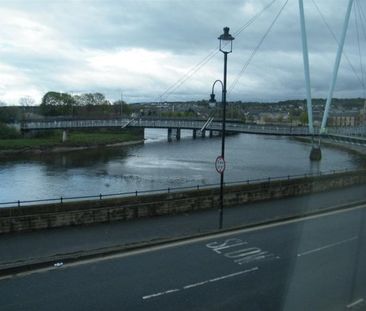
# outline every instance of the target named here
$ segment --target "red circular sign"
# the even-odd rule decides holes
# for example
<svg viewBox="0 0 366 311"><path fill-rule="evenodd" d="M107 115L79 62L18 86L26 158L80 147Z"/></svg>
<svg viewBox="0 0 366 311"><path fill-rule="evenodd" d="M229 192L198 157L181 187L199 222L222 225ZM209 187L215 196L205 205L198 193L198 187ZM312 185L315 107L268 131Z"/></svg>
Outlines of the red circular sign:
<svg viewBox="0 0 366 311"><path fill-rule="evenodd" d="M224 172L225 168L225 161L223 157L222 156L218 156L216 159L215 163L215 167L218 173L222 174Z"/></svg>

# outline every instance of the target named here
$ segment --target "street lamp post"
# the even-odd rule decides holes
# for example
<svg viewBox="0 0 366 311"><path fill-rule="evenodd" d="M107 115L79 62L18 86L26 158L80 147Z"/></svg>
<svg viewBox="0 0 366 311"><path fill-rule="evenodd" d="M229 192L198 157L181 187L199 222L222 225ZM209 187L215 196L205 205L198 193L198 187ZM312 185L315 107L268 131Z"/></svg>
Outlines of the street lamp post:
<svg viewBox="0 0 366 311"><path fill-rule="evenodd" d="M123 93L121 90L121 95L120 110L120 117L122 121L122 117L123 103Z"/></svg>
<svg viewBox="0 0 366 311"><path fill-rule="evenodd" d="M227 82L227 58L228 54L232 52L232 42L234 39L229 32L229 27L224 27L224 33L218 37L219 41L219 47L220 51L224 54L224 71L223 82L219 80L215 81L212 87L212 91L210 99L210 103L214 103L215 101L214 87L217 82L220 82L222 86L222 106L223 104L222 130L221 158L224 164L225 148L226 124L226 104ZM219 229L222 229L223 225L223 218L224 196L223 190L224 182L224 173L225 165L223 165L223 169L219 171L220 173L220 196L219 219Z"/></svg>

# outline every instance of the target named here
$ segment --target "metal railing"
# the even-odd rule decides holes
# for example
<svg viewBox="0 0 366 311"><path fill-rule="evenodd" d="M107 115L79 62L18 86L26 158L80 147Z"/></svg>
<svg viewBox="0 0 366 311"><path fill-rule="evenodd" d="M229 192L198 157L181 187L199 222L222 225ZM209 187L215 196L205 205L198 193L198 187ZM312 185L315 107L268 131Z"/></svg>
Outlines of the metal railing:
<svg viewBox="0 0 366 311"><path fill-rule="evenodd" d="M59 120L33 121L29 121L21 123L21 129L26 130L66 129L79 128L109 128L122 127L165 128L191 129L194 130L201 130L206 125L205 129L209 130L222 131L222 125L221 121L215 120L207 124L207 120L187 119L167 119L145 118L124 118L122 119L112 119L90 120L81 119L79 120ZM313 136L309 132L308 127L304 126L297 126L273 124L266 124L266 125L242 123L234 120L226 120L226 128L230 131L240 133L263 134L289 136ZM366 125L351 127L341 127L327 128L327 134L332 135L339 135L355 137L366 137ZM314 135L320 135L319 128L314 128Z"/></svg>
<svg viewBox="0 0 366 311"><path fill-rule="evenodd" d="M65 120L43 121L37 121L23 122L21 126L23 130L35 130L58 129L85 128L139 127L148 128L173 128L184 129L201 130L204 126L207 120L200 120L154 119L147 119L137 118L135 119L96 120ZM227 121L225 125L228 131L240 133L266 134L273 135L298 136L308 136L310 135L307 127L301 126L258 125L254 124L249 124ZM205 128L207 130L222 131L222 121L213 121ZM316 135L319 133L317 128L315 134Z"/></svg>
<svg viewBox="0 0 366 311"><path fill-rule="evenodd" d="M19 208L27 206L42 204L48 204L55 203L62 204L66 202L73 202L93 200L101 200L109 198L121 198L126 197L147 195L156 194L162 194L186 191L195 190L200 190L214 188L219 186L219 183L215 183L211 184L205 184L190 186L172 187L150 190L138 190L126 192L111 193L105 194L100 193L95 195L79 196L74 196L66 197L62 196L55 198L51 198L31 200L20 200L4 202L0 202L0 208ZM274 181L287 180L291 180L301 178L331 175L348 172L352 173L353 171L348 169L343 169L341 170L334 170L314 172L310 172L299 174L281 176L261 178L243 180L226 182L223 184L226 186L257 184L265 182L270 183ZM355 172L359 172L363 170L353 170Z"/></svg>
<svg viewBox="0 0 366 311"><path fill-rule="evenodd" d="M362 137L354 135L349 136L336 134L327 134L325 137L331 141L337 143L343 143L356 145L364 147L366 146L366 137Z"/></svg>
<svg viewBox="0 0 366 311"><path fill-rule="evenodd" d="M327 128L327 133L329 134L342 135L351 136L366 137L366 125L358 125L360 126L346 127L331 127Z"/></svg>

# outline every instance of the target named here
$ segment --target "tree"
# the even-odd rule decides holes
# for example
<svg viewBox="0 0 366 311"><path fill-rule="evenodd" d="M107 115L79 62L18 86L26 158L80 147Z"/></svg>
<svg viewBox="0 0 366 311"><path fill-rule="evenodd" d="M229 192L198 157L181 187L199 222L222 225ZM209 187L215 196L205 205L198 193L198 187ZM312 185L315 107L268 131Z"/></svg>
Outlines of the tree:
<svg viewBox="0 0 366 311"><path fill-rule="evenodd" d="M6 106L4 107L0 107L0 123L13 123L18 121L21 120L22 114L21 108L18 106Z"/></svg>
<svg viewBox="0 0 366 311"><path fill-rule="evenodd" d="M43 115L51 116L62 115L72 115L73 106L75 105L75 101L71 94L54 92L50 91L43 96L42 101L40 106L40 110Z"/></svg>
<svg viewBox="0 0 366 311"><path fill-rule="evenodd" d="M24 96L26 97L21 97L19 100L20 107L21 106L25 107L32 106L35 104L35 100L32 97L28 96Z"/></svg>
<svg viewBox="0 0 366 311"><path fill-rule="evenodd" d="M18 138L20 135L14 127L8 126L7 125L0 122L0 139L11 139Z"/></svg>
<svg viewBox="0 0 366 311"><path fill-rule="evenodd" d="M105 98L104 94L100 93L96 92L98 93L87 93L80 95L76 95L73 97L76 103L81 106L93 105L110 105L110 102Z"/></svg>
<svg viewBox="0 0 366 311"><path fill-rule="evenodd" d="M116 100L118 101L113 102L113 110L116 115L121 115L121 111L123 115L130 115L132 112L132 110L130 106L125 102L121 100Z"/></svg>
<svg viewBox="0 0 366 311"><path fill-rule="evenodd" d="M110 105L110 103L105 97L102 93L93 93L92 95L94 103L96 104L94 105Z"/></svg>
<svg viewBox="0 0 366 311"><path fill-rule="evenodd" d="M308 122L308 117L307 112L304 111L300 113L299 120L301 124L306 125Z"/></svg>

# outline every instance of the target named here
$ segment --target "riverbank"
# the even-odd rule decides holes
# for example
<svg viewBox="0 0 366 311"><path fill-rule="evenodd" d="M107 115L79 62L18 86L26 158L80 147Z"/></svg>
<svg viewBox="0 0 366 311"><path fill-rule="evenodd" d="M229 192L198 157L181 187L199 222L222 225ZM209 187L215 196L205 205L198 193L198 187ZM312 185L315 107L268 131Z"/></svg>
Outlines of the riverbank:
<svg viewBox="0 0 366 311"><path fill-rule="evenodd" d="M58 132L47 135L36 137L25 137L13 139L0 139L0 155L8 155L24 153L24 152L36 154L43 153L51 153L75 151L105 147L116 147L130 145L139 144L144 142L143 132L134 130L126 130L122 132L109 131L91 132L70 132L68 135L68 139L65 143L61 141L61 136Z"/></svg>
<svg viewBox="0 0 366 311"><path fill-rule="evenodd" d="M366 154L366 148L361 146L351 144L341 143L336 142L326 138L322 138L321 141L321 145L325 145L324 146L346 151L362 157L365 158ZM305 137L291 137L293 138L290 138L303 143L311 144L311 138Z"/></svg>
<svg viewBox="0 0 366 311"><path fill-rule="evenodd" d="M147 194L139 195L132 194L122 197L100 197L93 199L89 197L81 201L66 201L62 199L55 203L37 203L33 205L19 207L19 203L11 207L0 208L0 233L27 231L79 225L87 225L99 223L131 220L143 218L150 218L160 216L190 213L216 209L219 203L219 192L217 187L210 187L184 191ZM357 170L345 172L338 172L300 177L286 177L282 179L261 181L225 186L225 195L223 203L228 207L234 207L253 202L270 200L271 201L283 198L307 195L337 189L341 189L351 186L366 184L366 170Z"/></svg>

